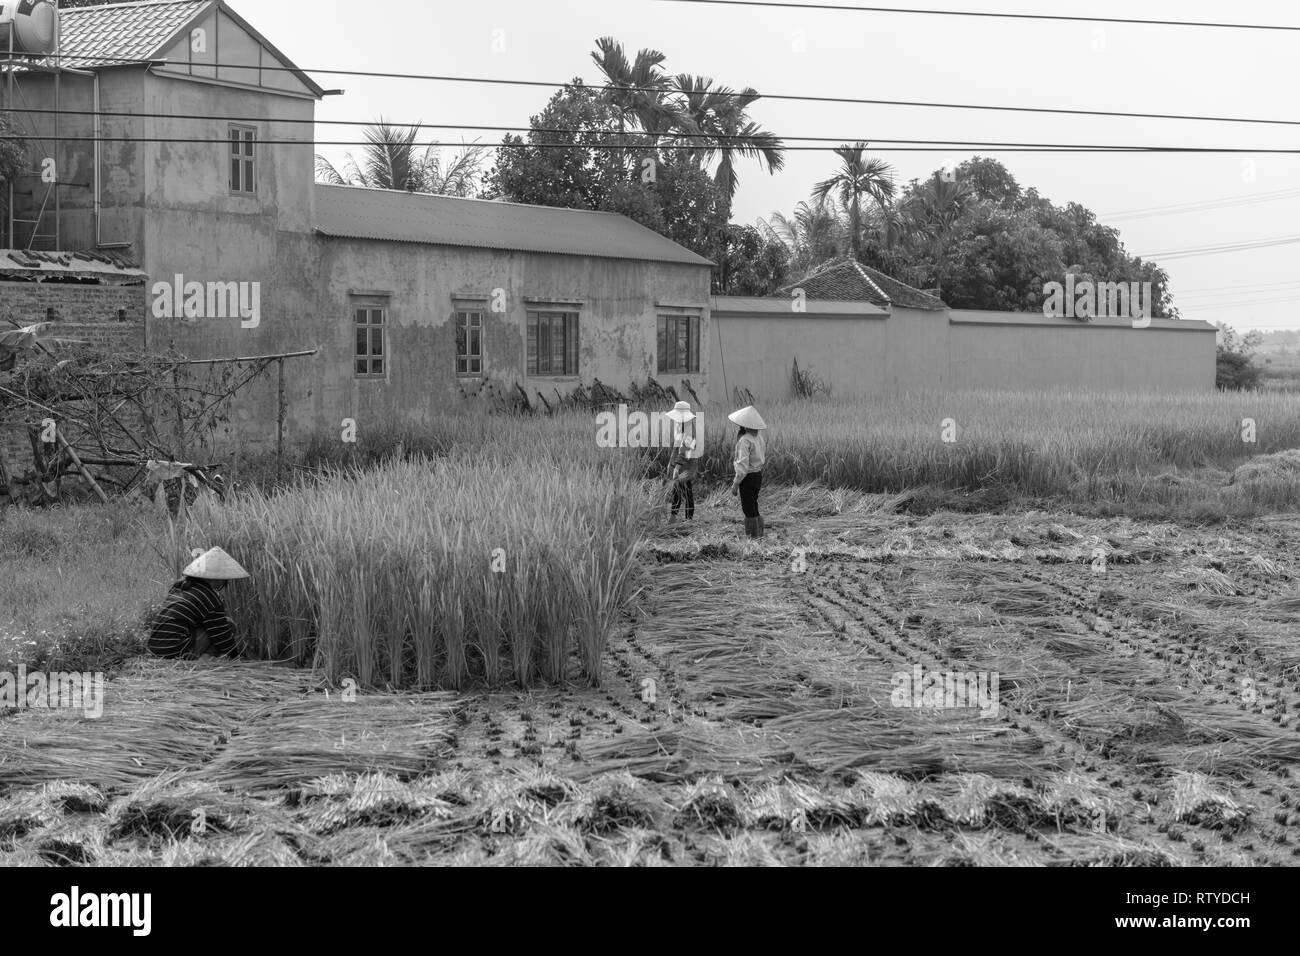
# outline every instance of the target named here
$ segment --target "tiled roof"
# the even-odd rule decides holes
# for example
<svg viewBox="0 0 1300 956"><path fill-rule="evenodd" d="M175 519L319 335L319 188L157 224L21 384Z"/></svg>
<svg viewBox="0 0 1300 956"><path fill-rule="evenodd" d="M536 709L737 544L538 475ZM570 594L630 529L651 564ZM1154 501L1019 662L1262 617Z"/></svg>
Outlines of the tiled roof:
<svg viewBox="0 0 1300 956"><path fill-rule="evenodd" d="M115 4L62 11L61 30L62 65L73 68L116 65L122 60L147 60L157 56L198 15L214 0L151 0L147 2Z"/></svg>
<svg viewBox="0 0 1300 956"><path fill-rule="evenodd" d="M316 231L325 236L642 260L708 266L712 262L645 227L619 214L440 196L370 188L316 184Z"/></svg>
<svg viewBox="0 0 1300 956"><path fill-rule="evenodd" d="M780 292L787 293L796 288L802 288L809 299L825 299L855 301L868 301L878 305L938 311L948 307L938 297L914 288L879 271L847 257L843 257L825 264L801 280L784 287Z"/></svg>

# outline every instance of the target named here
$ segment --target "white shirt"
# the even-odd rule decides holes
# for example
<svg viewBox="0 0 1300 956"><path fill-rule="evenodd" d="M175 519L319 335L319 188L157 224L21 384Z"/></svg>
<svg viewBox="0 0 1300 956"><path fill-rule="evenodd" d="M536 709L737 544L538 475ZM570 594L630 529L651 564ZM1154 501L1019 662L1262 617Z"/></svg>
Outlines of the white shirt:
<svg viewBox="0 0 1300 956"><path fill-rule="evenodd" d="M738 439L735 449L735 482L738 483L749 474L761 472L765 463L766 452L765 441L760 432L745 435Z"/></svg>

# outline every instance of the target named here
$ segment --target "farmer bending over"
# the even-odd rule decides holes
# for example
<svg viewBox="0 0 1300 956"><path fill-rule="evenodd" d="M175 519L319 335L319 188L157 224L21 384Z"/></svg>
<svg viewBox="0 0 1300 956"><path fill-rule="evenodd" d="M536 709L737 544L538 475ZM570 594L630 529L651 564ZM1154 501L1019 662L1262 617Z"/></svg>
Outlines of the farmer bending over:
<svg viewBox="0 0 1300 956"><path fill-rule="evenodd" d="M208 654L235 656L242 650L221 595L228 581L249 578L248 573L221 548L213 548L200 556L184 569L183 578L170 588L166 602L156 618L149 637L148 646L151 653L166 658L196 658Z"/></svg>

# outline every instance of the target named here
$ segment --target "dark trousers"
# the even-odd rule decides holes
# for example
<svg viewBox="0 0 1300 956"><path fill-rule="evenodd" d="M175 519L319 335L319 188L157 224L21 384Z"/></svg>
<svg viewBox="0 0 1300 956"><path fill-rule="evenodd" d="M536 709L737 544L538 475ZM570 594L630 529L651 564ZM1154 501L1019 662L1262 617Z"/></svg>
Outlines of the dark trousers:
<svg viewBox="0 0 1300 956"><path fill-rule="evenodd" d="M674 482L672 491L671 512L675 518L679 509L684 500L685 506L685 516L688 520L693 518L695 505L693 491L693 481L686 481Z"/></svg>
<svg viewBox="0 0 1300 956"><path fill-rule="evenodd" d="M741 481L738 489L743 513L746 518L759 517L758 496L762 482L762 472L747 474Z"/></svg>

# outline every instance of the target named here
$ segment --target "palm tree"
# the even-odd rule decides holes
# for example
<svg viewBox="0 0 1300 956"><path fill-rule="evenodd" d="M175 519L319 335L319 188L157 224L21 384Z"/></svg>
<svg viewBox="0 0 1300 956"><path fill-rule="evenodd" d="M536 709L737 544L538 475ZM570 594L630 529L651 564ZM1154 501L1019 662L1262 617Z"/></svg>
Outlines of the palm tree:
<svg viewBox="0 0 1300 956"><path fill-rule="evenodd" d="M919 230L932 239L946 236L976 200L976 193L965 180L945 181L938 172L932 177L914 191L907 204L918 225Z"/></svg>
<svg viewBox="0 0 1300 956"><path fill-rule="evenodd" d="M874 199L879 209L884 211L894 194L893 169L881 159L863 157L866 142L859 142L853 145L844 145L833 150L841 158L841 167L834 175L816 186L813 192L814 199L824 199L834 193L848 214L850 251L855 260L859 255L862 231L861 197L865 195Z"/></svg>
<svg viewBox="0 0 1300 956"><path fill-rule="evenodd" d="M784 244L790 252L791 274L806 275L817 266L842 254L846 243L847 229L842 211L837 208L834 196L825 199L798 203L791 218L775 211L768 221L758 220L758 228Z"/></svg>
<svg viewBox="0 0 1300 956"><path fill-rule="evenodd" d="M605 77L606 94L618 112L620 150L619 155L620 166L625 164L626 135L630 120L642 130L651 132L653 142L656 135L675 127L681 118L666 97L669 82L659 67L666 58L665 54L653 49L639 49L634 61L629 61L622 45L612 37L600 37L595 41L597 49L590 56Z"/></svg>
<svg viewBox="0 0 1300 956"><path fill-rule="evenodd" d="M421 153L416 143L420 127L388 124L382 117L378 123L365 129L367 143L361 164L349 153L341 171L324 156L317 154L315 161L316 180L335 185L352 185L463 197L475 194L488 147L475 144L466 145L448 162L444 161L439 143L431 144Z"/></svg>
<svg viewBox="0 0 1300 956"><path fill-rule="evenodd" d="M747 110L761 95L748 87L738 93L725 86L714 86L711 78L679 74L673 79L673 88L682 100L682 113L687 122L680 123L681 137L699 145L692 155L702 166L718 159L715 180L729 207L739 184L734 165L739 158L755 158L773 174L784 167L784 148L780 139L751 121Z"/></svg>

